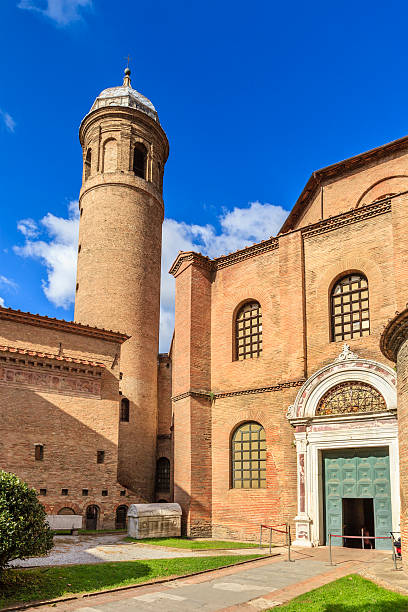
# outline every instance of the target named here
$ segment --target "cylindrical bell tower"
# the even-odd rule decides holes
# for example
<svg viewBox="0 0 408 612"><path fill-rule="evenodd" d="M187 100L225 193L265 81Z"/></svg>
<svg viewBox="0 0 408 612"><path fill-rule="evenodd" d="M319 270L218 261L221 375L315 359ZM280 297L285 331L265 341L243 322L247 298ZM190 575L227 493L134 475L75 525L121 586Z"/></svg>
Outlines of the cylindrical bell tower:
<svg viewBox="0 0 408 612"><path fill-rule="evenodd" d="M157 368L160 304L161 235L164 212L162 192L164 166L168 156L168 140L160 124L156 110L150 101L130 86L130 71L127 67L123 86L106 89L97 97L90 111L81 123L79 135L83 153L83 181L79 199L80 219L75 314L76 322L124 332L132 337L122 346L121 361L121 391L123 399L121 412L118 400L119 438L119 482L137 493L146 501L153 499L157 429Z"/></svg>

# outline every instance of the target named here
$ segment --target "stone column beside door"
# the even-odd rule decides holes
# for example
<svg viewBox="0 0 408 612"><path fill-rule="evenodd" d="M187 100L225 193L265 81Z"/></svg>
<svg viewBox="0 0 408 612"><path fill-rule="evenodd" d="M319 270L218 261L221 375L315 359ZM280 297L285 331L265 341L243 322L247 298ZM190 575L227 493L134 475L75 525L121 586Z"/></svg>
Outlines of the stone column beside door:
<svg viewBox="0 0 408 612"><path fill-rule="evenodd" d="M399 313L388 323L381 337L380 346L383 353L387 358L397 364L397 405L400 471L401 517L402 547L403 560L408 553L408 307L403 312ZM404 563L406 568L408 563Z"/></svg>

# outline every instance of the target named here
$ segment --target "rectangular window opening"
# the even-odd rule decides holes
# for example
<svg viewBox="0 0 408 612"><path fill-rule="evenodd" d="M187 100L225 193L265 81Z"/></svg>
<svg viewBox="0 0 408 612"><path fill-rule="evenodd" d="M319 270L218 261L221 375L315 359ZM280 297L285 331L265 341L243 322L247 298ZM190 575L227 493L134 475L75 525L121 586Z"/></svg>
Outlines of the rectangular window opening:
<svg viewBox="0 0 408 612"><path fill-rule="evenodd" d="M41 444L35 444L35 460L38 461L42 461L44 456L44 446Z"/></svg>

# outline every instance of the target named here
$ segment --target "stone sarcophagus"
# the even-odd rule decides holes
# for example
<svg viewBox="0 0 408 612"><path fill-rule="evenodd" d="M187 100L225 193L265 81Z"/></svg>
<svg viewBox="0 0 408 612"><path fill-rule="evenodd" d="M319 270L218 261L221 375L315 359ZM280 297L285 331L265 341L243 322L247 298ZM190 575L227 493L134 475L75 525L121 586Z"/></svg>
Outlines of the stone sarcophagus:
<svg viewBox="0 0 408 612"><path fill-rule="evenodd" d="M47 521L49 525L51 530L55 531L62 530L69 530L72 534L76 534L78 530L82 528L82 524L83 520L81 515L47 515Z"/></svg>
<svg viewBox="0 0 408 612"><path fill-rule="evenodd" d="M180 505L176 503L154 503L150 504L131 504L127 513L128 519L128 536L134 538L140 539L154 537L176 537L181 535L181 519L182 511Z"/></svg>

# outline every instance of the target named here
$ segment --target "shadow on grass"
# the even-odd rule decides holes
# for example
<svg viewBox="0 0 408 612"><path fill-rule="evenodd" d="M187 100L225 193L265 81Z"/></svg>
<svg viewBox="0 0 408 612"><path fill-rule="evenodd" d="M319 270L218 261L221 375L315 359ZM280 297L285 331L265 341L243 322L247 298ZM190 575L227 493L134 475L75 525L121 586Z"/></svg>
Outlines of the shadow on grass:
<svg viewBox="0 0 408 612"><path fill-rule="evenodd" d="M5 571L0 582L0 607L13 603L58 598L70 593L102 590L134 583L147 581L155 575L158 570L143 562L131 561L133 562L107 563L88 565L78 565L59 567L48 567L28 569L10 569Z"/></svg>
<svg viewBox="0 0 408 612"><path fill-rule="evenodd" d="M97 591L142 583L153 579L185 575L200 571L215 569L222 566L259 558L259 554L234 556L235 555L157 559L142 561L127 561L82 565L70 565L55 567L46 567L27 569L10 569L5 572L0 583L0 609L5 606L21 602L30 602L57 598L72 594Z"/></svg>

